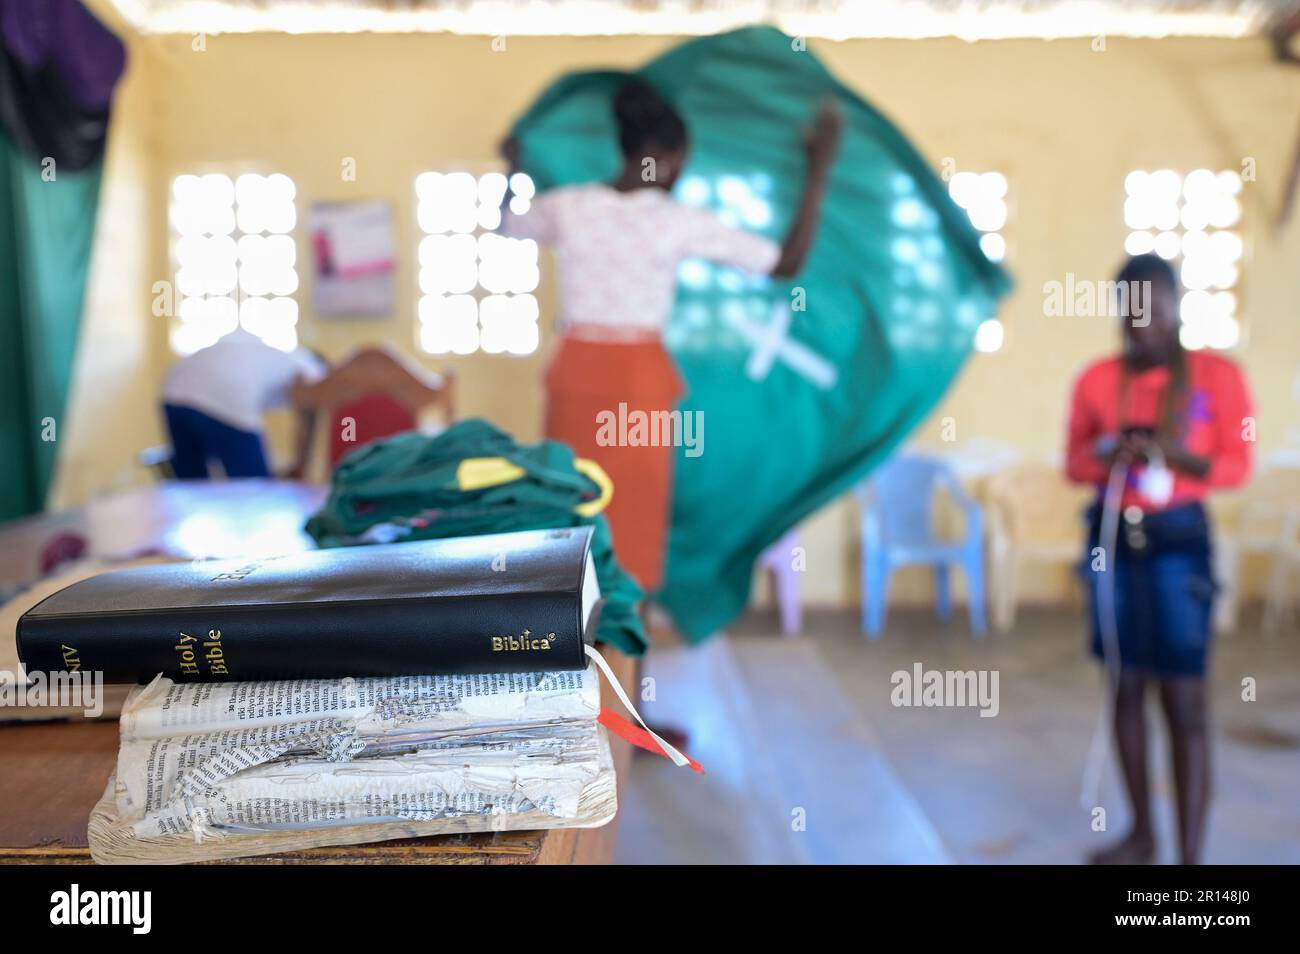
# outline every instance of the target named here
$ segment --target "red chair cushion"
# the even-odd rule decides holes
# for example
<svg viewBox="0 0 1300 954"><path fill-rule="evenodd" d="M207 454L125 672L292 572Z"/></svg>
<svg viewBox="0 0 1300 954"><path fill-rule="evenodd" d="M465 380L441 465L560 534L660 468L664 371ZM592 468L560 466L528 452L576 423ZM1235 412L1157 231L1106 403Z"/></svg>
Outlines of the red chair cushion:
<svg viewBox="0 0 1300 954"><path fill-rule="evenodd" d="M369 442L413 429L417 426L417 417L413 410L385 394L374 392L335 408L331 424L330 463L333 468L347 454ZM355 438L350 441L344 439L347 435ZM349 419L354 425L348 428Z"/></svg>

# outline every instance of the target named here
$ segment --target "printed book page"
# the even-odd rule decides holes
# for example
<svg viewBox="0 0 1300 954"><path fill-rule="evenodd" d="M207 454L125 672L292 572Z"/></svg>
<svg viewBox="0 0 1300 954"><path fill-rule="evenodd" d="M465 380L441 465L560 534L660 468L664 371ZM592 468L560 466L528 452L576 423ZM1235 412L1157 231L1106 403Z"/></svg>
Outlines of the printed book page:
<svg viewBox="0 0 1300 954"><path fill-rule="evenodd" d="M326 846L370 843L396 839L492 831L544 829L565 827L592 828L608 824L617 812L616 778L605 731L599 727L597 771L579 794L576 815L564 818L539 808L516 805L517 812L461 812L429 820L361 821L353 823L306 827L289 825L265 830L214 829L198 838L191 830L180 834L140 834L131 823L124 823L117 814L118 779L110 779L103 796L92 812L88 832L92 858L100 864L176 864L239 858Z"/></svg>
<svg viewBox="0 0 1300 954"><path fill-rule="evenodd" d="M436 833L605 824L617 810L614 774L604 730L596 724L600 688L594 668L577 672L179 685L162 678L134 691L122 710L122 742L115 779L91 818L91 853L100 861L185 861L287 850L288 845L341 844Z"/></svg>
<svg viewBox="0 0 1300 954"><path fill-rule="evenodd" d="M246 768L241 766L276 751L277 745L226 750L216 759L200 756L190 737L134 744L124 752L119 764L117 796L118 817L141 835L206 833L209 829L254 830L367 822L429 820L467 814L503 816L535 810L561 819L576 817L580 793L600 771L599 733L593 723L582 736L563 739L517 739L506 742L332 761L306 757L265 760Z"/></svg>
<svg viewBox="0 0 1300 954"><path fill-rule="evenodd" d="M416 724L445 731L475 727L572 720L595 720L599 710L599 683L593 667L581 671L561 672L179 684L161 676L131 695L121 715L123 739L154 738L182 731L196 733L332 718L351 720L361 734L380 735L398 725Z"/></svg>

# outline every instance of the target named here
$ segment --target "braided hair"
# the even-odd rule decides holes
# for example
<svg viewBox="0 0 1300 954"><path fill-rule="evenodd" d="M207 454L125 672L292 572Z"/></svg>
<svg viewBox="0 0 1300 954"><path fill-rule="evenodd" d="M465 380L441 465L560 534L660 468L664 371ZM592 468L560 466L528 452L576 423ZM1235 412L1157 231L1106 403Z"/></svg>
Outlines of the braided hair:
<svg viewBox="0 0 1300 954"><path fill-rule="evenodd" d="M677 112L647 83L637 78L624 83L616 95L613 108L618 127L620 147L626 159L645 156L654 147L669 150L679 150L687 144L688 135L685 123Z"/></svg>

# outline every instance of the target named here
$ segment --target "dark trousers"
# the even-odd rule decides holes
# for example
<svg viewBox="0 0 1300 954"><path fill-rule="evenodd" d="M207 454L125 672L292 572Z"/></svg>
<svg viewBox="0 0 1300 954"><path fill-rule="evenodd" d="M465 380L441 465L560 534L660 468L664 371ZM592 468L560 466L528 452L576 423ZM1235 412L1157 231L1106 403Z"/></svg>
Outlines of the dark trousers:
<svg viewBox="0 0 1300 954"><path fill-rule="evenodd" d="M219 460L226 477L269 477L269 471L261 434L237 429L193 408L168 404L163 406L173 448L173 467L176 477L182 479L206 479L210 476L208 467L211 460Z"/></svg>

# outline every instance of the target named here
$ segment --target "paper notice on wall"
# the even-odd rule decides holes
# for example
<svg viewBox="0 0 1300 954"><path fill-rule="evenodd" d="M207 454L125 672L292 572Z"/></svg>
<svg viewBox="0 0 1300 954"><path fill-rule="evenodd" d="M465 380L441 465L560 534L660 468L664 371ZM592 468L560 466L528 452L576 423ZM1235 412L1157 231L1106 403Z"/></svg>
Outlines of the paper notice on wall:
<svg viewBox="0 0 1300 954"><path fill-rule="evenodd" d="M313 298L316 312L321 315L389 315L394 309L394 278L396 258L392 207L387 201L320 203L312 206L310 218L313 256Z"/></svg>

